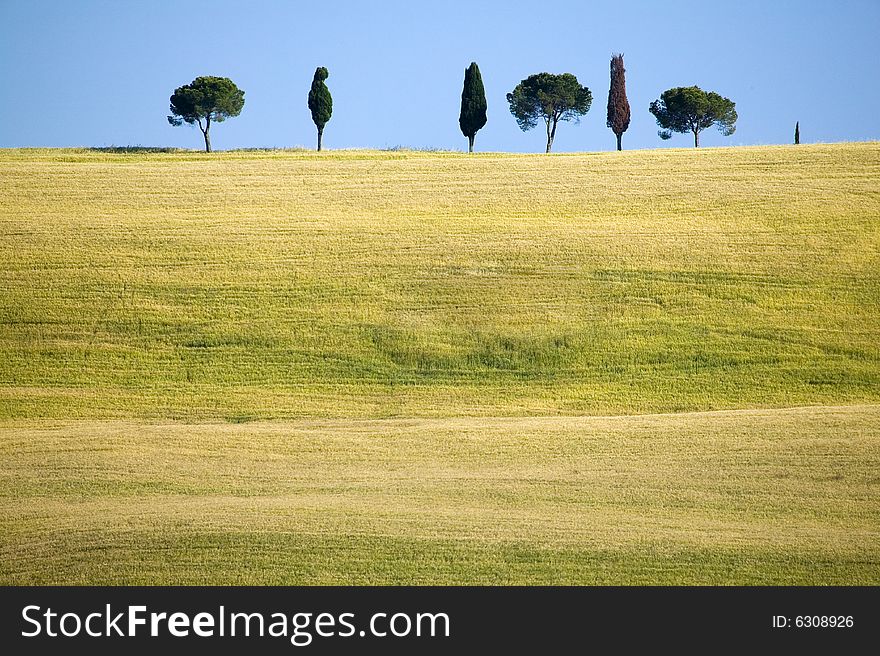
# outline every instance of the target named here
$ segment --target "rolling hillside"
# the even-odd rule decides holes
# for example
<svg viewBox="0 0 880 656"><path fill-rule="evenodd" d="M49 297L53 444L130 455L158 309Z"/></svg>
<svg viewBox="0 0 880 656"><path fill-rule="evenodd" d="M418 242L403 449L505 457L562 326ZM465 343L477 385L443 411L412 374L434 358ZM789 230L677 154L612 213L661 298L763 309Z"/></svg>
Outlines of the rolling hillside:
<svg viewBox="0 0 880 656"><path fill-rule="evenodd" d="M0 583L83 583L880 583L880 143L554 155L344 151L340 152L114 153L83 150L0 150Z"/></svg>

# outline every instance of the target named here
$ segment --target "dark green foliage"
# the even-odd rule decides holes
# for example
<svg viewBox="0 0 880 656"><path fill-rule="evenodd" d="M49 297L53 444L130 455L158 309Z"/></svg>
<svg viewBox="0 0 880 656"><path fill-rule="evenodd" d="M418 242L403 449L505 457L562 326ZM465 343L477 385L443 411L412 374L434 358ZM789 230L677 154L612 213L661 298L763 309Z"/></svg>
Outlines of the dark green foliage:
<svg viewBox="0 0 880 656"><path fill-rule="evenodd" d="M796 124L795 132L794 137L794 141L795 145L799 145L800 143L799 120Z"/></svg>
<svg viewBox="0 0 880 656"><path fill-rule="evenodd" d="M206 151L211 152L209 133L211 122L221 122L230 117L239 116L244 104L244 93L229 78L209 76L195 78L192 83L177 88L170 99L170 110L172 114L167 117L171 125L178 126L183 123L192 124L197 123L204 136Z"/></svg>
<svg viewBox="0 0 880 656"><path fill-rule="evenodd" d="M622 54L612 56L610 67L610 86L607 110L607 125L617 137L617 150L622 150L622 135L629 127L631 112L626 93L624 61Z"/></svg>
<svg viewBox="0 0 880 656"><path fill-rule="evenodd" d="M670 139L673 132L685 133L693 132L695 148L699 146L699 133L704 129L716 124L723 135L730 136L735 132L737 116L734 102L714 92L705 92L696 86L672 88L662 93L661 98L651 103L649 110L655 116L657 123L663 129L657 133L663 139Z"/></svg>
<svg viewBox="0 0 880 656"><path fill-rule="evenodd" d="M480 71L476 63L472 62L465 72L463 88L461 99L461 108L459 122L461 132L469 139L469 152L473 152L474 136L487 123L487 103Z"/></svg>
<svg viewBox="0 0 880 656"><path fill-rule="evenodd" d="M575 76L569 73L559 74L541 73L530 76L519 83L512 93L507 94L510 110L522 130L526 131L535 127L540 119L546 123L547 141L546 153L550 152L555 135L557 125L559 121L577 120L589 111L592 100L591 92L587 87L581 86Z"/></svg>
<svg viewBox="0 0 880 656"><path fill-rule="evenodd" d="M332 97L324 81L328 78L329 74L325 67L318 67L315 72L310 90L308 96L308 106L311 112L312 118L317 128L318 136L317 149L319 152L322 148L322 136L324 127L331 117L332 111Z"/></svg>

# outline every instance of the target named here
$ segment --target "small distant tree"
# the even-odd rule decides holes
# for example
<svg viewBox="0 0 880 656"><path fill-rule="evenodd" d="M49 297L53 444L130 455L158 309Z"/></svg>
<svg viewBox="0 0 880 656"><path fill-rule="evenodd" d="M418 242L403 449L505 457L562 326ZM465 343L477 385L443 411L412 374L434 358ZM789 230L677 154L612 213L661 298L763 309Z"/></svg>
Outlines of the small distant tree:
<svg viewBox="0 0 880 656"><path fill-rule="evenodd" d="M799 122L799 120L796 124L794 136L794 141L795 145L799 145L800 143Z"/></svg>
<svg viewBox="0 0 880 656"><path fill-rule="evenodd" d="M461 98L461 108L459 122L460 128L464 136L468 138L469 144L469 152L473 152L475 134L487 123L487 103L480 71L476 63L472 62L465 71L463 87Z"/></svg>
<svg viewBox="0 0 880 656"><path fill-rule="evenodd" d="M170 99L170 114L167 118L169 123L174 126L179 126L185 123L198 125L204 136L206 152L212 152L209 132L212 122L219 123L230 117L239 116L244 104L244 93L230 79L223 77L204 76L198 77L189 84L177 88Z"/></svg>
<svg viewBox="0 0 880 656"><path fill-rule="evenodd" d="M322 138L324 127L331 117L332 111L332 97L324 81L328 78L329 74L325 67L318 67L315 72L310 90L308 96L308 106L311 112L312 118L317 128L317 151L322 151Z"/></svg>
<svg viewBox="0 0 880 656"><path fill-rule="evenodd" d="M714 92L706 92L695 86L669 89L661 94L661 98L652 102L649 109L662 129L658 133L663 140L671 138L673 132L685 133L693 132L695 147L699 147L699 135L701 131L716 124L720 132L728 137L735 132L737 116L734 102Z"/></svg>
<svg viewBox="0 0 880 656"><path fill-rule="evenodd" d="M612 56L610 67L610 86L607 110L607 125L617 137L617 151L622 150L622 135L629 127L631 115L630 106L626 95L625 74L623 55L619 54Z"/></svg>
<svg viewBox="0 0 880 656"><path fill-rule="evenodd" d="M522 130L526 131L535 127L540 119L545 122L547 138L546 153L550 152L554 141L558 122L574 120L576 122L589 111L593 96L588 88L580 84L574 75L567 73L561 74L539 73L522 80L513 91L506 96L510 106L510 110Z"/></svg>

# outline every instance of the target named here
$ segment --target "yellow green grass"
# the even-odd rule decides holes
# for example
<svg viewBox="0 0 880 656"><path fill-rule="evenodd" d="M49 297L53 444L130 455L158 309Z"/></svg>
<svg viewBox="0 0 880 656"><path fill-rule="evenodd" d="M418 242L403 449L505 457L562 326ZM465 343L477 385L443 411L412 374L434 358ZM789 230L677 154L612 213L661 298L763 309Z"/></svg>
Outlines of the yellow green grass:
<svg viewBox="0 0 880 656"><path fill-rule="evenodd" d="M368 153L264 153L120 155L63 151L0 151L0 398L3 417L168 418L176 419L569 414L620 414L875 401L880 390L880 144L553 156Z"/></svg>
<svg viewBox="0 0 880 656"><path fill-rule="evenodd" d="M0 150L0 582L473 583L880 583L878 443L880 431L880 143L555 155L360 152L112 153L83 150Z"/></svg>
<svg viewBox="0 0 880 656"><path fill-rule="evenodd" d="M880 499L880 406L863 406L618 417L476 418L385 420L310 420L200 425L99 422L23 422L2 430L0 579L14 583L206 583L311 584L462 583L875 584L880 582Z"/></svg>

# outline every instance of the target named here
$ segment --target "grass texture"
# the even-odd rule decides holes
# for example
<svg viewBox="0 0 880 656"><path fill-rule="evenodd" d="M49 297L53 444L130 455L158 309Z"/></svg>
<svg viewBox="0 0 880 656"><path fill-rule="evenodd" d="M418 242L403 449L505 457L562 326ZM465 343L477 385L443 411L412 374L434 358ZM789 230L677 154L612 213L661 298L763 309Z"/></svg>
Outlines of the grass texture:
<svg viewBox="0 0 880 656"><path fill-rule="evenodd" d="M0 583L465 583L880 584L880 143L825 145L544 155L348 151L316 153L292 151L0 150Z"/></svg>
<svg viewBox="0 0 880 656"><path fill-rule="evenodd" d="M117 421L27 422L0 430L0 523L0 581L20 584L81 583L208 584L879 584L880 575L880 406L861 406L616 417L478 418L386 420L301 420L239 424L145 424Z"/></svg>
<svg viewBox="0 0 880 656"><path fill-rule="evenodd" d="M880 143L850 145L657 151L548 156L348 152L326 153L119 154L85 151L0 151L0 418L172 418L177 420L623 414L879 401L880 393Z"/></svg>

